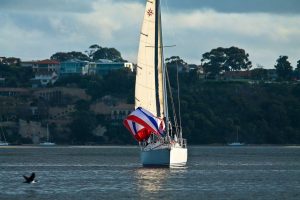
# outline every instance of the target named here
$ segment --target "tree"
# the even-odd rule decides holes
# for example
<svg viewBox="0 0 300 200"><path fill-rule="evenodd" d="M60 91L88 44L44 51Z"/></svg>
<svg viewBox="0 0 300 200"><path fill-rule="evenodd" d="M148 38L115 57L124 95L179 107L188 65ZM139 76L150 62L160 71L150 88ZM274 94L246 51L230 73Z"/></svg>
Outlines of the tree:
<svg viewBox="0 0 300 200"><path fill-rule="evenodd" d="M101 48L99 45L95 44L92 45L88 48L90 49L85 52L88 54L88 55L90 59L93 59L93 56L96 51Z"/></svg>
<svg viewBox="0 0 300 200"><path fill-rule="evenodd" d="M5 85L9 87L24 87L31 86L30 81L33 75L32 70L32 68L28 68L19 66L5 64L1 64L0 62L0 77L5 77Z"/></svg>
<svg viewBox="0 0 300 200"><path fill-rule="evenodd" d="M299 61L298 59L296 68L294 72L294 77L298 80L300 80L300 59Z"/></svg>
<svg viewBox="0 0 300 200"><path fill-rule="evenodd" d="M92 112L88 110L84 111L78 111L73 114L73 120L69 125L69 127L71 131L71 137L74 143L75 142L77 144L84 144L88 142L92 141L93 135L92 131L97 127L97 121L96 117L93 112Z"/></svg>
<svg viewBox="0 0 300 200"><path fill-rule="evenodd" d="M245 69L247 70L251 68L252 67L252 63L248 60L249 55L245 51L245 50L234 47L226 48L220 47L216 49L213 49L209 52L207 52L202 55L203 57L201 60L204 70L207 76L209 74L214 77L219 74L223 71L232 71Z"/></svg>
<svg viewBox="0 0 300 200"><path fill-rule="evenodd" d="M232 71L245 69L243 70L249 70L252 66L251 61L249 61L248 56L249 58L249 54L246 53L244 49L240 49L236 47L232 47L225 49L226 58L226 62L224 64L224 70L227 71Z"/></svg>
<svg viewBox="0 0 300 200"><path fill-rule="evenodd" d="M0 64L3 64L11 66L20 66L21 60L20 58L11 57L5 58L7 57L3 57L0 61Z"/></svg>
<svg viewBox="0 0 300 200"><path fill-rule="evenodd" d="M178 71L188 71L188 64L182 59L178 56L171 56L170 58L166 58L165 61L168 68L169 66L171 72L173 70L177 68L178 68Z"/></svg>
<svg viewBox="0 0 300 200"><path fill-rule="evenodd" d="M104 47L105 48L101 48L94 52L93 56L93 60L95 61L101 59L106 59L111 60L117 62L121 62L125 61L122 57L120 52L114 48L110 48Z"/></svg>
<svg viewBox="0 0 300 200"><path fill-rule="evenodd" d="M91 59L94 61L96 61L100 59L106 59L111 60L117 62L123 62L125 61L122 57L120 52L116 49L114 48L102 47L96 44L89 46L89 50L86 51L86 52L90 58Z"/></svg>
<svg viewBox="0 0 300 200"><path fill-rule="evenodd" d="M57 61L63 62L71 59L86 60L90 60L88 56L87 55L80 52L77 52L74 51L70 52L58 52L54 54L49 58L53 60L59 60Z"/></svg>
<svg viewBox="0 0 300 200"><path fill-rule="evenodd" d="M170 58L166 58L165 60L167 65L168 64L174 64L183 65L187 65L187 63L182 59L178 56L171 56Z"/></svg>
<svg viewBox="0 0 300 200"><path fill-rule="evenodd" d="M280 56L277 60L277 64L274 66L276 70L279 80L290 80L291 78L292 73L293 69L290 62L288 60L288 56Z"/></svg>

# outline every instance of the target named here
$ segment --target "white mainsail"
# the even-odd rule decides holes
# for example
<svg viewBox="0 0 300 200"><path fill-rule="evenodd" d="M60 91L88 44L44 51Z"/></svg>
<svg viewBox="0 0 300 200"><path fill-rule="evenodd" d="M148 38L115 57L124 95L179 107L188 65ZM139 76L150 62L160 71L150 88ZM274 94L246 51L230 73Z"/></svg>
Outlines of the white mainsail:
<svg viewBox="0 0 300 200"><path fill-rule="evenodd" d="M160 12L156 13L156 1L155 0L151 1L147 1L140 37L138 56L136 81L135 92L135 108L142 107L146 109L158 117L163 118L164 116L164 108L163 75L163 57L162 50L163 52L162 43L161 18ZM155 37L155 29L158 28L158 49L157 58L155 58L156 52L155 48L156 42ZM158 25L155 25L155 20L157 16L159 20ZM156 64L155 59L158 59Z"/></svg>

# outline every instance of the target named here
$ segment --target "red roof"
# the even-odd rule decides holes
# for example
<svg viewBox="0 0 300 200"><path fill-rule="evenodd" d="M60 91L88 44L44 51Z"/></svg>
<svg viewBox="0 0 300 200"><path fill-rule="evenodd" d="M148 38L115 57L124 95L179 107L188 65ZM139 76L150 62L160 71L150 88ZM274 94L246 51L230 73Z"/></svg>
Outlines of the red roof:
<svg viewBox="0 0 300 200"><path fill-rule="evenodd" d="M57 65L60 64L59 61L47 59L46 60L38 61L37 64L53 64Z"/></svg>

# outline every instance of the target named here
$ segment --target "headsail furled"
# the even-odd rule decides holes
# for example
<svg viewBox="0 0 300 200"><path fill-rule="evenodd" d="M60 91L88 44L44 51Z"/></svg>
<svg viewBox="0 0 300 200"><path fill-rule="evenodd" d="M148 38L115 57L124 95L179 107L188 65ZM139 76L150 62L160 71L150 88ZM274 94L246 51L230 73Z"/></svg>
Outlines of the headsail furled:
<svg viewBox="0 0 300 200"><path fill-rule="evenodd" d="M130 132L137 141L142 141L148 139L148 138L151 134L152 133L159 135L163 135L164 127L165 129L164 121L156 117L148 111L140 107L139 107L128 116L123 122L125 126Z"/></svg>

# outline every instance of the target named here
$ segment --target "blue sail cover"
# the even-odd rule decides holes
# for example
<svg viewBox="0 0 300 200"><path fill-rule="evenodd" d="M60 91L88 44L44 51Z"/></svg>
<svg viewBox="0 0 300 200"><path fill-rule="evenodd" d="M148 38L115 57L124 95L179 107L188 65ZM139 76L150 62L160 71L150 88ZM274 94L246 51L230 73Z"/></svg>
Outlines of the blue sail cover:
<svg viewBox="0 0 300 200"><path fill-rule="evenodd" d="M153 133L162 136L164 135L165 125L164 121L163 120L159 118L154 116L153 114L146 110L140 107L139 107L134 111L125 119L123 123L124 125L129 131L137 141L142 141L148 139L152 132Z"/></svg>

